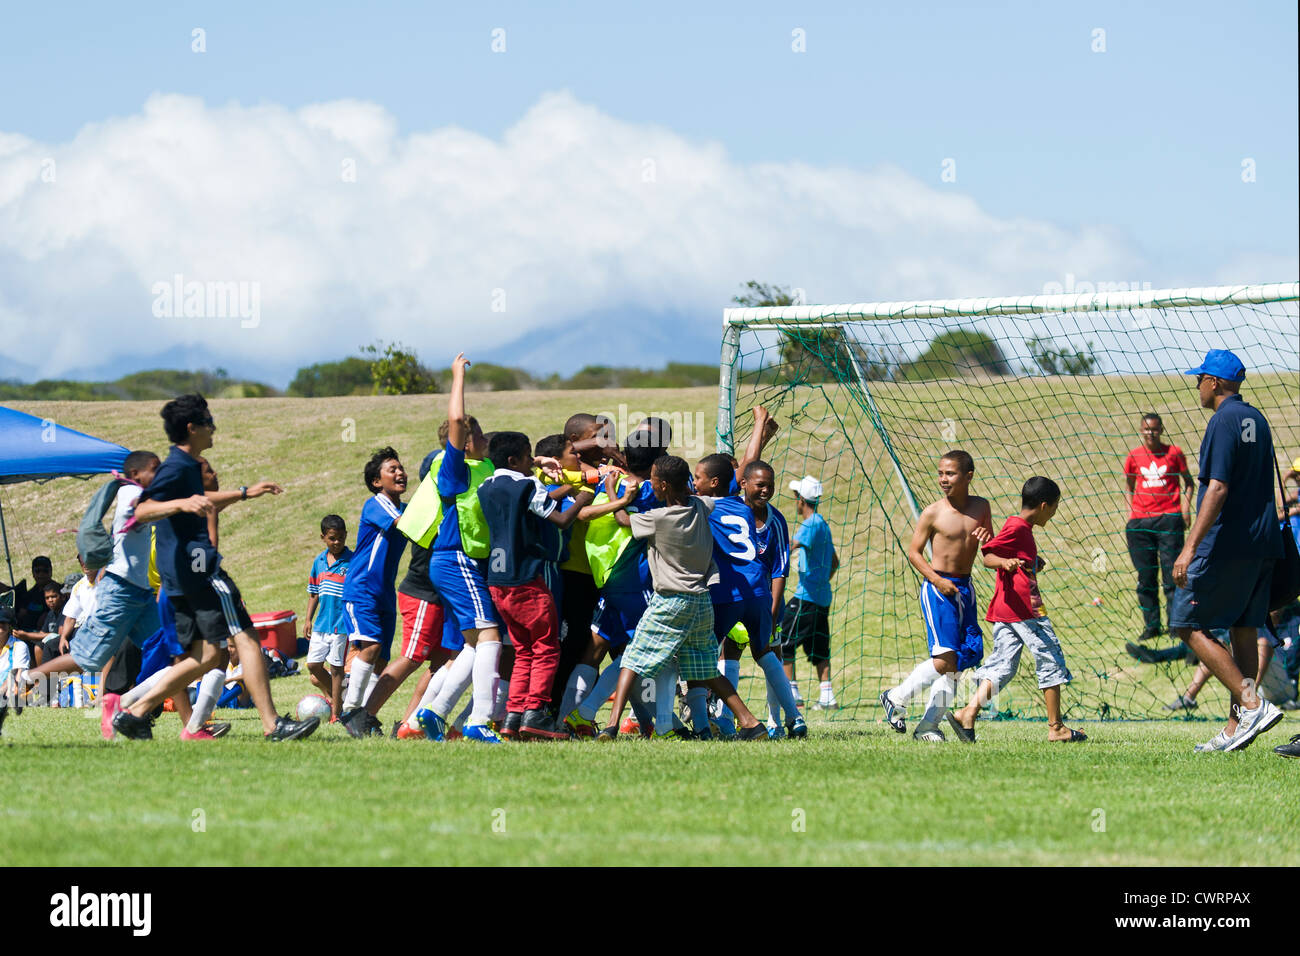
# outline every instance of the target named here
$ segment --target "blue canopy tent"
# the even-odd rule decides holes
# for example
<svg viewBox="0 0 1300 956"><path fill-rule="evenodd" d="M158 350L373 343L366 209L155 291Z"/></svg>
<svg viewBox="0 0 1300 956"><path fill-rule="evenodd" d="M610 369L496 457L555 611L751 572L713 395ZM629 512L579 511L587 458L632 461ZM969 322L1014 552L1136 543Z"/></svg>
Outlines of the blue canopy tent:
<svg viewBox="0 0 1300 956"><path fill-rule="evenodd" d="M124 447L0 405L0 485L29 481L41 482L59 477L88 477L121 469L129 451ZM10 584L14 582L2 504L0 504L0 535L3 539Z"/></svg>

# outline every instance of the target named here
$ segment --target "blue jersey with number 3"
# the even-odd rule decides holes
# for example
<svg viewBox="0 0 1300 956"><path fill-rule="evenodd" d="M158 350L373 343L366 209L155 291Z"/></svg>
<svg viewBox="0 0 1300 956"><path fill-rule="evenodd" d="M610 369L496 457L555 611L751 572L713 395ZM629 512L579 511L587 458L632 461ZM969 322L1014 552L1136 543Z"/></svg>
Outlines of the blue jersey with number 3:
<svg viewBox="0 0 1300 956"><path fill-rule="evenodd" d="M712 601L715 605L770 595L770 572L759 553L759 539L752 510L739 496L716 499L710 517L710 528L714 539L713 556L719 572L719 582L709 587Z"/></svg>

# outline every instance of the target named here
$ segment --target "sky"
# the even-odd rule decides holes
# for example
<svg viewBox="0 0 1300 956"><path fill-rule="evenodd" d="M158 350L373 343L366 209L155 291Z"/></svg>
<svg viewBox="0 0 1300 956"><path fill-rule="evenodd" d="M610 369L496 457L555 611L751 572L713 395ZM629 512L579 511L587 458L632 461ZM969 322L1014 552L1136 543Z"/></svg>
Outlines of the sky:
<svg viewBox="0 0 1300 956"><path fill-rule="evenodd" d="M1300 273L1295 3L708 4L360 4L322 3L26 4L7 7L0 50L0 300L0 378L110 377L150 367L217 367L283 387L299 366L349 356L371 341L403 341L436 367L461 352L546 373L593 363L717 362L721 311L748 278L792 286L817 303L1038 293L1071 282L1126 282L1150 288L1295 280Z"/></svg>

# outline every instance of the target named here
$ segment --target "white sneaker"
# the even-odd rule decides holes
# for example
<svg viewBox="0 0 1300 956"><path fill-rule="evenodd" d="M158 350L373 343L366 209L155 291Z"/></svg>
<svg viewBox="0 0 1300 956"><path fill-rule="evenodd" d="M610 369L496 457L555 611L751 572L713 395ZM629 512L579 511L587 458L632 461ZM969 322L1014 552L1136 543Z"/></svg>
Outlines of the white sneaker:
<svg viewBox="0 0 1300 956"><path fill-rule="evenodd" d="M1238 729L1224 749L1228 751L1245 750L1256 737L1270 729L1283 719L1283 712L1270 702L1261 698L1259 705L1254 710L1241 710Z"/></svg>
<svg viewBox="0 0 1300 956"><path fill-rule="evenodd" d="M945 742L946 739L941 729L936 725L918 725L913 733L914 740L925 742L938 743Z"/></svg>
<svg viewBox="0 0 1300 956"><path fill-rule="evenodd" d="M1222 751L1226 750L1231 739L1228 735L1226 729L1220 731L1215 737L1208 741L1195 745L1194 752L1201 753Z"/></svg>

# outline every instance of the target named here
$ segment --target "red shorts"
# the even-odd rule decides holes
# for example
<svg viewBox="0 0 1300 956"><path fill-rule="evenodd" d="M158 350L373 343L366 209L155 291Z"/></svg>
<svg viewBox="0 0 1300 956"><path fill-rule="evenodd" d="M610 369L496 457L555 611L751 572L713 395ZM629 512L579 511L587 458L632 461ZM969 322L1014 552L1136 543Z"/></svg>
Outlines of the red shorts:
<svg viewBox="0 0 1300 956"><path fill-rule="evenodd" d="M397 596L402 622L401 656L419 663L428 661L435 649L440 649L444 617L442 606L399 592Z"/></svg>

